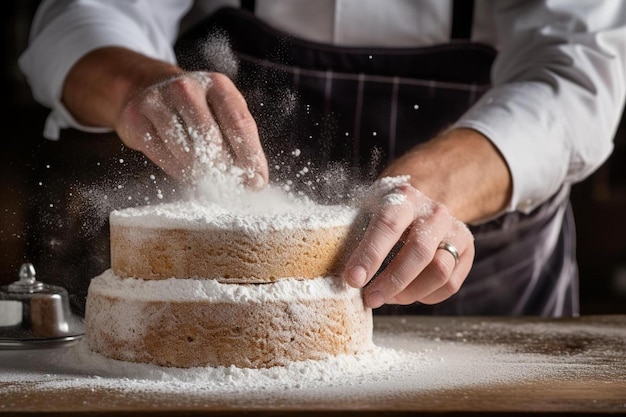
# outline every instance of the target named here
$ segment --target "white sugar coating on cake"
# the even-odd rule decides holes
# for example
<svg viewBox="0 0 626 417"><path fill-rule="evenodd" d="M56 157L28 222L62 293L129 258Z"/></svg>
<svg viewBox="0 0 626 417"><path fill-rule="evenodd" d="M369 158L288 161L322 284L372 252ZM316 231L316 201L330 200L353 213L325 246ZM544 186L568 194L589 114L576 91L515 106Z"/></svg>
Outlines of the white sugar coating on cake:
<svg viewBox="0 0 626 417"><path fill-rule="evenodd" d="M312 229L350 225L357 215L357 209L343 205L319 205L307 199L291 199L269 190L258 193L246 193L247 197L236 202L214 202L196 199L113 211L110 216L111 225L119 225L129 227L202 230L207 228L230 229L252 232L291 229Z"/></svg>
<svg viewBox="0 0 626 417"><path fill-rule="evenodd" d="M221 283L216 280L188 279L143 280L132 278L121 278L117 276L109 269L99 276L92 279L89 288L90 293L97 293L105 296L125 298L130 294L138 301L191 301L235 303L259 303L275 301L295 301L303 299L350 299L359 295L360 290L348 286L341 278L329 276L306 280L288 279L283 279L270 284L252 284L246 285Z"/></svg>

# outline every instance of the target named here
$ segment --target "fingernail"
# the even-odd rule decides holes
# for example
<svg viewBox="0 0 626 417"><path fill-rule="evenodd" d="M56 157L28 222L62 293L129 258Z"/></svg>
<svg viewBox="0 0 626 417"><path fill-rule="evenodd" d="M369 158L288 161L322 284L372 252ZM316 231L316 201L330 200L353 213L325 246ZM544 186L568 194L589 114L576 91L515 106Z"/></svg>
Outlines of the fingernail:
<svg viewBox="0 0 626 417"><path fill-rule="evenodd" d="M254 190L259 190L265 187L265 180L262 175L258 173L254 173L254 174L246 179L246 185L250 188Z"/></svg>
<svg viewBox="0 0 626 417"><path fill-rule="evenodd" d="M366 295L365 300L368 307L373 308L377 308L383 305L385 301L383 296L381 292L377 291L375 291Z"/></svg>
<svg viewBox="0 0 626 417"><path fill-rule="evenodd" d="M347 274L346 279L353 287L359 288L364 287L367 276L366 270L361 266L356 265L349 270Z"/></svg>

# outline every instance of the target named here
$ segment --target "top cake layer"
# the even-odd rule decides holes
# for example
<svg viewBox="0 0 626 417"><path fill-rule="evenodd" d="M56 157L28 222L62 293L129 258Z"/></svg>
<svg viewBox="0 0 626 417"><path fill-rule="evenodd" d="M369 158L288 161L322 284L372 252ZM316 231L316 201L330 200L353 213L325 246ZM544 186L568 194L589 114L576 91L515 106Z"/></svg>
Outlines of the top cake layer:
<svg viewBox="0 0 626 417"><path fill-rule="evenodd" d="M216 229L223 230L231 230L249 233L260 233L275 230L312 229L327 228L350 225L354 219L356 213L355 209L347 206L337 205L323 206L308 201L296 202L288 205L260 206L255 207L251 206L241 207L237 209L226 208L215 203L192 201L183 201L172 203L139 207L113 211L110 216L110 224L114 226L167 229L204 230Z"/></svg>
<svg viewBox="0 0 626 417"><path fill-rule="evenodd" d="M110 216L111 234L111 267L117 276L148 279L189 278L212 279L229 283L265 283L287 278L306 279L335 274L350 245L348 236L357 213L356 209L345 206L325 206L306 201L290 201L286 204L271 198L264 201L258 199L254 204L242 205L233 208L207 202L188 201L114 211Z"/></svg>

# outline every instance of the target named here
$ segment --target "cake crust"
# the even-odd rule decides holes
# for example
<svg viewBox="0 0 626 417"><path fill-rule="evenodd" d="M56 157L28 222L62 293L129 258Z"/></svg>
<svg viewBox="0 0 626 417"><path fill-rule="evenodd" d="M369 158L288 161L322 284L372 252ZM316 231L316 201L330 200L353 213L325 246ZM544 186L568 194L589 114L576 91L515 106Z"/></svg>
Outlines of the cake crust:
<svg viewBox="0 0 626 417"><path fill-rule="evenodd" d="M253 233L232 229L219 230L163 229L116 225L111 225L111 267L117 276L143 279L194 278L215 279L221 282L234 283L264 283L292 277L306 279L337 274L342 260L346 255L349 226L340 226L316 229L295 229L273 230L262 233Z"/></svg>

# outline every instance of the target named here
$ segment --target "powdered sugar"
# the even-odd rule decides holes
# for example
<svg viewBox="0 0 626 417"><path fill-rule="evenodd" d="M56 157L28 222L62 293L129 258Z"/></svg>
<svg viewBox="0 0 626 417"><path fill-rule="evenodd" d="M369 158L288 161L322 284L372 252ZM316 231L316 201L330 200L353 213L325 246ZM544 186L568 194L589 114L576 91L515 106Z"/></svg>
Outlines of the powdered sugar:
<svg viewBox="0 0 626 417"><path fill-rule="evenodd" d="M365 202L375 207L384 206L394 206L403 204L409 201L406 189L419 192L413 188L409 182L410 176L404 175L405 176L386 177L382 177L373 183L366 192L365 198Z"/></svg>
<svg viewBox="0 0 626 417"><path fill-rule="evenodd" d="M225 284L212 279L178 279L174 278L163 280L145 280L130 278L119 278L111 270L107 270L101 275L91 280L89 293L124 299L131 295L134 300L141 301L163 301L247 303L259 303L275 301L290 301L306 299L350 299L359 294L359 290L347 286L342 279L335 277L322 277L314 279L301 280L293 279L282 279L271 284Z"/></svg>
<svg viewBox="0 0 626 417"><path fill-rule="evenodd" d="M382 177L372 184L372 189L375 193L386 194L392 192L399 187L404 186L410 185L409 180L411 176L405 175L401 175L403 176Z"/></svg>
<svg viewBox="0 0 626 417"><path fill-rule="evenodd" d="M405 203L407 200L407 196L401 193L390 193L392 194L387 194L383 199L383 204L384 206L395 205L399 205Z"/></svg>
<svg viewBox="0 0 626 417"><path fill-rule="evenodd" d="M19 379L31 382L35 381L41 390L64 389L75 387L88 388L121 389L130 395L134 392L149 392L154 395L170 393L216 398L223 396L239 396L241 401L284 396L333 395L333 391L339 388L344 393L365 388L385 391L393 389L392 380L398 378L406 381L406 369L426 373L434 371L442 364L442 357L422 351L411 352L386 348L375 348L368 353L357 355L341 355L322 360L293 362L283 367L255 369L231 367L203 368L167 368L148 364L132 363L109 359L90 351L84 341L65 350L51 351L46 360L31 354L28 362L32 366L38 363L39 367L57 375L51 379L49 374L29 375ZM0 374L0 381L16 378L5 374Z"/></svg>
<svg viewBox="0 0 626 417"><path fill-rule="evenodd" d="M496 333L505 338L516 326L502 324L504 332L499 332L497 325L475 321L467 325L455 325L449 320L446 330L426 324L422 327L419 323L430 319L414 318L409 325L399 318L389 321L379 321L374 334L377 347L361 355L344 355L317 361L294 362L286 366L263 369L246 369L231 367L176 369L107 359L90 351L83 342L65 349L23 352L0 352L0 382L6 382L0 392L11 394L27 383L31 392L44 391L65 392L72 389L97 391L90 398L90 407L112 407L98 391L104 390L115 393L117 404L136 403L138 396L144 403L162 407L214 407L218 405L243 408L300 406L341 403L348 398L355 404L380 404L409 396L416 398L429 393L444 393L451 389L540 381L550 378L576 378L594 371L576 357L521 353L519 344L506 345L490 343ZM561 324L546 327L546 333L563 328ZM477 337L475 342L465 340L475 333ZM592 332L599 338L603 332Z"/></svg>
<svg viewBox="0 0 626 417"><path fill-rule="evenodd" d="M141 386L141 379L145 385L153 385L157 391L171 392L177 390L192 392L243 394L247 392L259 392L286 391L304 389L322 389L327 390L332 387L340 387L344 388L361 386L370 382L383 383L394 374L399 375L410 362L412 368L427 370L441 363L442 358L436 355L429 355L424 352L412 352L380 347L373 348L370 352L358 355L340 355L317 361L312 360L293 362L283 367L257 369L229 367L179 369L181 368L166 368L145 364L133 364L107 359L89 350L85 343L80 343L64 355L59 355L59 362L75 369L106 377L127 378L126 382L129 388Z"/></svg>
<svg viewBox="0 0 626 417"><path fill-rule="evenodd" d="M271 187L259 193L245 193L234 195L231 200L218 203L199 200L193 200L114 211L110 215L111 224L133 227L156 228L175 228L201 230L214 228L243 230L250 232L285 229L308 229L349 225L356 218L357 210L351 207L339 205L326 206L317 204L305 199L290 199Z"/></svg>

